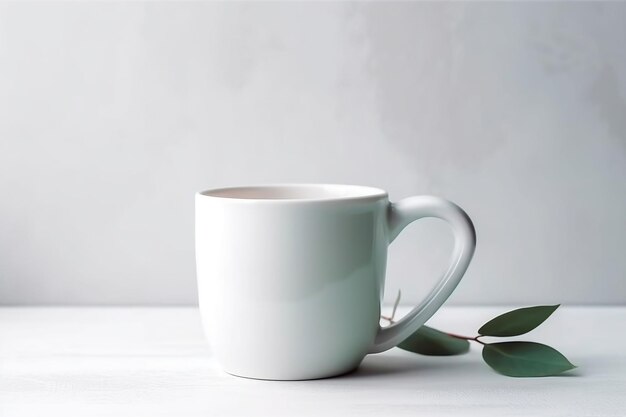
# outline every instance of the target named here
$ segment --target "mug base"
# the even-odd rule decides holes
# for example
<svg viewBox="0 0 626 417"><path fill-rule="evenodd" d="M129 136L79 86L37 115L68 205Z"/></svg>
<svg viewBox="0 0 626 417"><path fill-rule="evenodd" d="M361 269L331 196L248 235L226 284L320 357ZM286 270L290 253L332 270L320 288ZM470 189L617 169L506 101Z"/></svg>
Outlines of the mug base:
<svg viewBox="0 0 626 417"><path fill-rule="evenodd" d="M349 369L323 375L299 376L293 376L285 377L287 376L258 375L246 374L239 372L235 372L223 369L224 372L232 376L248 379L268 381L299 381L316 380L333 378L343 376L355 372L358 368L360 364L357 365L349 368Z"/></svg>

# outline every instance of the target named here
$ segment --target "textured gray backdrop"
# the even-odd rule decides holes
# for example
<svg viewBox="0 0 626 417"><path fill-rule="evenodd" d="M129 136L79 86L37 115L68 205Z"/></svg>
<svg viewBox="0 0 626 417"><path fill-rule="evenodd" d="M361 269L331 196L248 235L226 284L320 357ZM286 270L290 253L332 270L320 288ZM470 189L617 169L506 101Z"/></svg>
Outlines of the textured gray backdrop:
<svg viewBox="0 0 626 417"><path fill-rule="evenodd" d="M334 182L372 185L388 189L393 199L427 192L455 200L475 219L479 242L475 260L451 303L626 303L626 3L76 3L0 3L0 304L184 304L196 302L193 242L193 194L196 190L229 184L275 182ZM411 227L391 248L387 299L402 287L405 302L418 300L444 269L452 239L445 225L429 219Z"/></svg>

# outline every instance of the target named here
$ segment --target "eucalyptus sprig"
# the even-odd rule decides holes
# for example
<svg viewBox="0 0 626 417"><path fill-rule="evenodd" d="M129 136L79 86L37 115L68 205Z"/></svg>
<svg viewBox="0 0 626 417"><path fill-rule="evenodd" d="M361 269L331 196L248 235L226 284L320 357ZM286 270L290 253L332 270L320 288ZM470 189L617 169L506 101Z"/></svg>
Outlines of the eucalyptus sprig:
<svg viewBox="0 0 626 417"><path fill-rule="evenodd" d="M487 343L480 339L485 336L496 337L509 337L522 335L536 328L542 323L557 309L559 305L529 307L513 310L498 316L484 324L478 331L478 335L474 337L465 336L443 332L427 326L423 326L397 346L404 350L424 355L439 356L459 355L469 351L471 341L481 344L483 360L495 371L504 375L514 377L533 377L554 376L569 370L576 368L566 357L552 347L537 342L514 341ZM390 317L381 316L393 325L396 310L400 300L401 293L399 291Z"/></svg>

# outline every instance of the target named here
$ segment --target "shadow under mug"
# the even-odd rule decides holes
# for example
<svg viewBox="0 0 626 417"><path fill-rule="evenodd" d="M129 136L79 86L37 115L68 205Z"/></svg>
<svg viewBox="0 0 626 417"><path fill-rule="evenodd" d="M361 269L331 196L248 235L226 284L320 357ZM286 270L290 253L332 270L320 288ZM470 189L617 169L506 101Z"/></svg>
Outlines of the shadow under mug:
<svg viewBox="0 0 626 417"><path fill-rule="evenodd" d="M195 227L197 273L200 308L206 335L221 367L230 374L258 379L287 380L315 379L340 375L354 370L367 354L382 352L400 343L428 320L453 292L466 270L474 252L476 240L472 222L462 209L449 201L434 196L417 196L390 203L386 191L366 186L314 184L287 184L224 188L198 192L195 197L196 222ZM383 329L380 319L388 246L409 223L424 217L435 217L447 221L454 232L455 242L450 266L428 296L400 321Z"/></svg>

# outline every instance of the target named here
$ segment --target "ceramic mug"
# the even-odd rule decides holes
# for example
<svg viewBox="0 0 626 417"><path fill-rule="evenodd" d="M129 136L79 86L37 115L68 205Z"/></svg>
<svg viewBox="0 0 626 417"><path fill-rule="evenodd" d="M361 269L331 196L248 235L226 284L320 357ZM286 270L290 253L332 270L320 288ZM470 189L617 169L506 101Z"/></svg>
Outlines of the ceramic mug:
<svg viewBox="0 0 626 417"><path fill-rule="evenodd" d="M222 369L236 376L276 380L302 380L335 376L355 370L366 355L385 351L400 343L428 320L451 294L467 269L475 248L475 233L471 220L461 208L450 202L434 196L415 196L390 204L386 191L361 185L289 184L224 188L198 192L195 197L196 222L195 231L199 303L206 335ZM427 297L399 322L387 327L379 326L388 246L409 223L424 217L435 217L447 221L454 232L455 242L450 267Z"/></svg>

